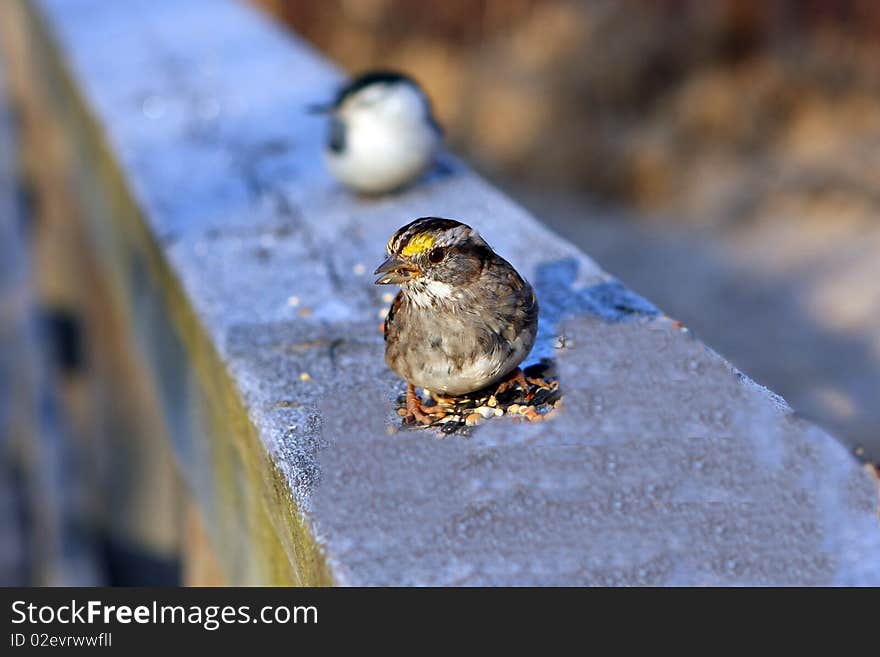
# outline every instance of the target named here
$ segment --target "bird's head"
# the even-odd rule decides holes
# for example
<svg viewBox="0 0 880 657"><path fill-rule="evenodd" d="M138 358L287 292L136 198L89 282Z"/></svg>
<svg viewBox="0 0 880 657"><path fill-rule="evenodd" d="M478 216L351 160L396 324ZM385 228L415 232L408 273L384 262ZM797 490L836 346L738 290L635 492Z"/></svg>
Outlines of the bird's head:
<svg viewBox="0 0 880 657"><path fill-rule="evenodd" d="M439 300L456 298L456 293L478 277L492 251L476 231L465 224L454 220L434 217L423 217L405 225L394 234L387 244L388 257L373 273L381 275L375 282L380 285L395 284L402 286L405 292L420 293Z"/></svg>
<svg viewBox="0 0 880 657"><path fill-rule="evenodd" d="M353 127L361 123L369 127L380 121L395 123L403 127L409 124L428 122L440 131L433 115L428 97L416 81L405 74L389 71L372 71L356 77L339 91L331 104L311 107L314 112L327 113Z"/></svg>

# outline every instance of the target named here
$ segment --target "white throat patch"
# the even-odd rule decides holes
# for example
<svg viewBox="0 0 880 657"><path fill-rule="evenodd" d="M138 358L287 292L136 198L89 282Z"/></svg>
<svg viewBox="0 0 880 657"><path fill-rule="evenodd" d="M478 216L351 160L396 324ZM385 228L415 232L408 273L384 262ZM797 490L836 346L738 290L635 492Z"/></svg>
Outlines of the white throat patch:
<svg viewBox="0 0 880 657"><path fill-rule="evenodd" d="M410 284L409 297L416 305L426 308L450 302L456 299L452 286L446 283L434 280L425 283L419 282Z"/></svg>

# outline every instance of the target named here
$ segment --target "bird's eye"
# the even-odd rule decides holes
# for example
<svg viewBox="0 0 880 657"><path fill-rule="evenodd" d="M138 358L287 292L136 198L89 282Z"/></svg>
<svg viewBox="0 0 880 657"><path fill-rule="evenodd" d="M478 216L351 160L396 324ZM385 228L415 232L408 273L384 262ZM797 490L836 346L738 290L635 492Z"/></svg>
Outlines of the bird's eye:
<svg viewBox="0 0 880 657"><path fill-rule="evenodd" d="M445 255L445 250L442 248L434 248L428 253L428 258L431 263L436 264L440 262L444 259Z"/></svg>

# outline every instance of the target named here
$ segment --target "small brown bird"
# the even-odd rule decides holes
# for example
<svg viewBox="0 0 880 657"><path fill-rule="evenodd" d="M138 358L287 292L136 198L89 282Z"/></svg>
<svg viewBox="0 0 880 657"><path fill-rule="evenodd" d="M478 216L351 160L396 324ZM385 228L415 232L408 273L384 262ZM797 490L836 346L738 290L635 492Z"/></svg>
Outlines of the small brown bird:
<svg viewBox="0 0 880 657"><path fill-rule="evenodd" d="M429 410L423 407L414 386L446 395L463 395L500 383L498 393L518 383L527 391L527 385L519 365L528 355L535 341L538 321L538 304L532 287L470 227L455 220L425 216L399 229L387 244L388 257L376 270L376 285L397 284L401 287L385 319L386 364L408 383L407 400L408 420L430 424Z"/></svg>

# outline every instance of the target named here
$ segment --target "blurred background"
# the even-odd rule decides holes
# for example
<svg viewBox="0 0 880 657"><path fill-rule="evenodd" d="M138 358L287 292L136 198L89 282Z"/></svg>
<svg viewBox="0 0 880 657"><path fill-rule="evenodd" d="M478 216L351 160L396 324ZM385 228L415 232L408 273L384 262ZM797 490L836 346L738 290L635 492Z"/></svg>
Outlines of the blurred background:
<svg viewBox="0 0 880 657"><path fill-rule="evenodd" d="M798 413L829 429L863 460L880 463L880 2L870 0L521 0L248 0L306 39L352 74L375 66L400 69L416 77L430 93L452 149L562 235L576 243L607 270L684 324L755 380L784 396ZM122 345L105 346L103 359L83 348L82 329L62 291L70 286L63 249L72 242L64 194L34 194L57 184L41 164L42 152L17 153L17 131L41 118L16 102L15 86L35 83L0 57L0 502L0 583L157 584L187 581L187 564L176 559L181 534L189 516L159 518L154 509L175 508L171 456L159 454L147 468L170 480L159 489L131 487L130 500L110 497L92 479L128 482L129 474L108 463L77 462L77 445L97 422L121 441L102 453L131 448L130 417L146 437L162 431L148 402L115 408L116 392L88 389L82 369L100 369L108 380L136 381L139 367ZM111 343L101 307L87 333ZM54 236L32 252L17 245L48 229ZM149 533L148 552L118 539ZM97 507L107 514L103 534L88 524ZM130 507L154 524L149 530L133 524ZM16 36L0 28L0 44Z"/></svg>
<svg viewBox="0 0 880 657"><path fill-rule="evenodd" d="M870 0L440 0L414 3L403 0L253 0L353 73L379 65L409 72L427 88L453 148L558 232L577 243L605 269L679 319L751 377L784 396L797 411L831 430L861 456L880 460L880 3Z"/></svg>

